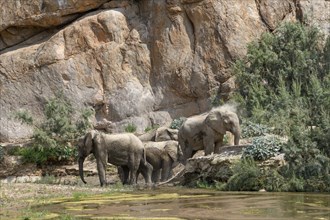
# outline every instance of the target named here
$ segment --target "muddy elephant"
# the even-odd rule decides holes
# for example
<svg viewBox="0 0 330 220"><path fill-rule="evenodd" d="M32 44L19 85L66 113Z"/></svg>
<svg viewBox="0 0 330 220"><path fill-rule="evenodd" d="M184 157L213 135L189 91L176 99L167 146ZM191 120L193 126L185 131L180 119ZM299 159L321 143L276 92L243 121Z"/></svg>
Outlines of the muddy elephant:
<svg viewBox="0 0 330 220"><path fill-rule="evenodd" d="M136 184L137 170L140 169L144 176L147 184L151 183L152 166L146 161L146 154L143 143L133 134L129 133L117 134L105 134L94 130L87 133L84 137L79 140L78 147L79 174L83 182L86 183L83 174L83 164L86 157L92 153L93 153L96 159L98 173L101 187L106 184L106 168L107 162L117 166L121 166L127 168L127 175L129 172L128 184Z"/></svg>
<svg viewBox="0 0 330 220"><path fill-rule="evenodd" d="M231 132L234 136L234 144L237 145L239 144L240 136L240 128L239 119L236 113L227 106L222 106L212 109L210 112L195 116L189 117L182 125L179 130L178 135L179 147L182 153L180 157L179 156L179 161L185 164L187 159L192 157L198 150L204 150L206 155L213 153L220 153L220 148L223 144L223 138L227 131Z"/></svg>
<svg viewBox="0 0 330 220"><path fill-rule="evenodd" d="M178 147L178 141L169 140L171 141L151 142L153 141L147 142L143 142L146 150L146 158L147 162L151 164L153 168L152 175L151 179L154 184L160 181L163 182L170 178L172 174L172 170L178 162L178 155L177 151ZM124 167L118 167L118 172L122 181L124 183L127 176L127 170L124 169ZM137 174L141 173L145 177L143 170L139 169Z"/></svg>

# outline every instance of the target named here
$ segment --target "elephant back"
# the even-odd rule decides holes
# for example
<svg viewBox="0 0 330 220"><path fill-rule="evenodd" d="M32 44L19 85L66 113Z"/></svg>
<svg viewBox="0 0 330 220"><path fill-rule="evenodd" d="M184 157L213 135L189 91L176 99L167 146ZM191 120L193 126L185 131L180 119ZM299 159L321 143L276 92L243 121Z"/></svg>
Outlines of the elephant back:
<svg viewBox="0 0 330 220"><path fill-rule="evenodd" d="M102 134L103 144L103 145L107 151L108 158L108 162L115 165L119 166L120 165L127 165L129 158L135 158L139 160L143 159L144 152L144 148L143 144L140 139L135 136L134 134L128 133L123 133L119 134Z"/></svg>
<svg viewBox="0 0 330 220"><path fill-rule="evenodd" d="M171 158L174 162L178 161L178 145L179 145L177 141L167 141L166 145L164 146L164 150Z"/></svg>

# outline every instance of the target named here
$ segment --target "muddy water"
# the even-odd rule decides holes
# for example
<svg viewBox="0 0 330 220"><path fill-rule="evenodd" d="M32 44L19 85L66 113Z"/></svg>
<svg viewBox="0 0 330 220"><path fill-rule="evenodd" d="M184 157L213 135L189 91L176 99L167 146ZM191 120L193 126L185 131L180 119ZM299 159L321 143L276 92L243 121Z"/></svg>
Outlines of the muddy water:
<svg viewBox="0 0 330 220"><path fill-rule="evenodd" d="M229 219L227 220L238 219L264 220L279 219L283 220L290 219L306 219L330 220L330 194L313 194L291 193L253 193L219 192L215 191L192 189L164 188L156 190L143 191L128 193L117 193L105 195L97 195L88 197L71 199L60 199L56 201L52 201L52 204L40 206L33 208L37 211L47 210L50 216L56 217L64 214L72 216L78 219Z"/></svg>

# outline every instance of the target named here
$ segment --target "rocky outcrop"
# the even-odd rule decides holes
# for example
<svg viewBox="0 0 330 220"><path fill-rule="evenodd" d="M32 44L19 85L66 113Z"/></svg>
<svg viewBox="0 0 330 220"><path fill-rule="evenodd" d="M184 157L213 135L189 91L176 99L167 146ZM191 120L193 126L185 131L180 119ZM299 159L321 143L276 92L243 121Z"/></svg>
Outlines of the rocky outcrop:
<svg viewBox="0 0 330 220"><path fill-rule="evenodd" d="M183 173L182 171L181 178L175 177L177 178L170 181L174 182L177 181L182 185L195 187L198 182L208 182L209 184L213 184L217 182L221 182L223 183L228 181L230 177L234 174L233 167L241 160L244 148L248 147L249 145L237 145L235 146L226 146L222 148L220 154L215 154L204 156L203 157L203 153L196 155L188 160ZM286 163L284 157L284 153L278 154L264 161L259 161L258 166L262 169L267 169L271 168L276 169L285 165Z"/></svg>
<svg viewBox="0 0 330 220"><path fill-rule="evenodd" d="M78 110L88 106L95 108L95 123L104 120L111 122L115 132L120 131L129 123L135 124L139 131L168 122L177 117L196 114L210 109L210 97L216 96L225 99L235 86L229 67L233 60L246 54L246 44L256 39L264 32L273 30L284 21L308 18L307 22L319 24L326 32L329 27L329 1L321 0L312 1L302 0L252 0L240 1L218 0L161 0L157 1L141 0L137 1L129 0L125 1L113 0L79 1L64 0L52 1L45 0L33 1L1 1L0 26L0 142L16 140L31 135L31 128L22 125L11 116L19 109L27 109L38 118L42 117L42 104L57 92L62 91Z"/></svg>
<svg viewBox="0 0 330 220"><path fill-rule="evenodd" d="M0 10L0 50L7 48L22 42L43 31L56 27L67 24L87 12L96 9L108 0L87 0L83 1L63 0L59 0L55 1L51 0L45 0L41 1L37 0L23 1L11 1L1 0L0 2L2 6Z"/></svg>

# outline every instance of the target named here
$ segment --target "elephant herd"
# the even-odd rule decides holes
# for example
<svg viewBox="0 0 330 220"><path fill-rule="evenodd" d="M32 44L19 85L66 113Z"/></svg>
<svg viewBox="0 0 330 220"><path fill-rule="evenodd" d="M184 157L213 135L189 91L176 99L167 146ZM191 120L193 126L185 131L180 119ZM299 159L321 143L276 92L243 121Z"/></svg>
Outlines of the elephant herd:
<svg viewBox="0 0 330 220"><path fill-rule="evenodd" d="M178 140L168 140L156 142L154 141L145 141L131 133L111 134L106 134L98 131L92 130L78 140L78 152L79 174L83 182L86 183L83 173L83 164L86 157L91 154L95 155L100 184L102 186L106 185L106 164L110 163L118 167L120 178L123 184L136 184L138 176L141 173L147 185L148 184L167 181L172 175L174 166L179 162L185 165L187 160L193 156L198 150L204 150L205 154L219 153L220 149L223 144L223 138L227 131L231 132L234 136L234 144L238 146L240 137L240 128L238 116L234 111L225 106L221 106L203 114L190 117L180 127L176 136Z"/></svg>

